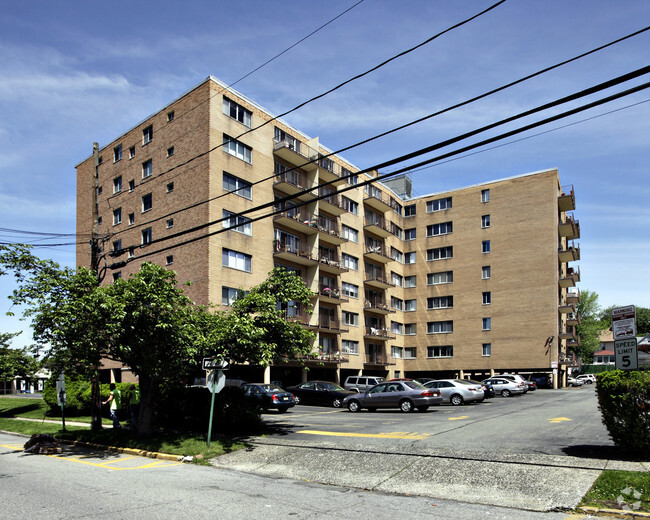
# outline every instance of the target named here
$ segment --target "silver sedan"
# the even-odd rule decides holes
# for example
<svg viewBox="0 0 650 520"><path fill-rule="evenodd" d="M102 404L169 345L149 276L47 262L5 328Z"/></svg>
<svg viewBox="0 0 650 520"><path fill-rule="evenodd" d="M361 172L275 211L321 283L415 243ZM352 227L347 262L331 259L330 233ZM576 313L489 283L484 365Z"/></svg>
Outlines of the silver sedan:
<svg viewBox="0 0 650 520"><path fill-rule="evenodd" d="M440 391L444 402L457 406L467 402L475 401L479 402L483 401L485 397L483 385L479 383L463 379L443 379L428 382L424 385L428 388L436 389Z"/></svg>
<svg viewBox="0 0 650 520"><path fill-rule="evenodd" d="M441 404L442 398L439 391L427 388L417 381L388 381L374 386L366 392L362 392L345 398L342 405L347 407L350 412L357 412L365 408L372 412L379 408L398 408L404 412L410 412L415 409L424 412L432 405Z"/></svg>

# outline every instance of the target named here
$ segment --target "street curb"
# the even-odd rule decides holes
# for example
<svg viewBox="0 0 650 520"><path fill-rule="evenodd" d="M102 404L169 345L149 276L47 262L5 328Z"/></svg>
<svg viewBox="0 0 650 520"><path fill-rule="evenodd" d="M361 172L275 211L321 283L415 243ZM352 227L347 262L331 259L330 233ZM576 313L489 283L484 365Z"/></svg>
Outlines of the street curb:
<svg viewBox="0 0 650 520"><path fill-rule="evenodd" d="M57 439L58 442L70 445L96 448L118 453L122 453L150 458L174 461L181 461L185 458L183 456L143 450L132 448L127 448L117 447L79 441L72 441L61 439Z"/></svg>
<svg viewBox="0 0 650 520"><path fill-rule="evenodd" d="M579 507L580 511L593 516L616 518L621 518L630 520L643 519L645 520L650 519L650 513L627 510L608 509L591 507Z"/></svg>

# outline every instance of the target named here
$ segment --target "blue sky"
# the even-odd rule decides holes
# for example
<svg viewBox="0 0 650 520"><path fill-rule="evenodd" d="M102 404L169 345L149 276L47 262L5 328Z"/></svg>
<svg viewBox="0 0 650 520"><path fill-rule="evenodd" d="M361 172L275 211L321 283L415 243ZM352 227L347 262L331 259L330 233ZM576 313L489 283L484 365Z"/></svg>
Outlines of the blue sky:
<svg viewBox="0 0 650 520"><path fill-rule="evenodd" d="M234 3L202 0L184 2L156 1L96 3L36 1L6 4L0 22L0 218L2 228L55 233L75 233L75 165L91 154L93 140L104 145L211 75L230 84L355 4L357 0L283 3L249 0ZM607 1L603 0L508 0L494 10L377 71L287 116L286 121L335 150L452 105L650 25L650 3L646 0ZM543 128L556 130L521 141L423 170L413 175L415 194L422 195L557 166L562 183L575 188L581 232L580 288L598 292L601 306L633 304L650 308L650 225L648 171L650 163L650 89ZM366 0L234 87L272 112L281 113L492 5L495 1ZM650 31L611 48L448 114L344 153L345 158L360 167L368 167L648 65ZM4 317L12 284L0 279L0 332L26 331L26 324ZM36 249L38 255L74 267L74 245ZM0 232L0 241L30 241L33 237ZM645 76L625 86L649 81ZM25 333L19 343L30 342ZM71 236L56 242L73 242Z"/></svg>

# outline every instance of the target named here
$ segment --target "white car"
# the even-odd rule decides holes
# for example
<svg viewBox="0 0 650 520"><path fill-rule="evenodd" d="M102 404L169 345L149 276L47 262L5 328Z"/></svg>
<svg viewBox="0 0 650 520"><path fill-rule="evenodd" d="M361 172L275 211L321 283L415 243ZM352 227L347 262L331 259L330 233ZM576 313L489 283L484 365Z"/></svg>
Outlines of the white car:
<svg viewBox="0 0 650 520"><path fill-rule="evenodd" d="M571 377L567 377L567 386L576 387L582 386L584 385L584 381L576 378Z"/></svg>
<svg viewBox="0 0 650 520"><path fill-rule="evenodd" d="M583 374L578 376L574 379L583 381L586 384L592 384L596 382L596 376L593 374Z"/></svg>
<svg viewBox="0 0 650 520"><path fill-rule="evenodd" d="M491 377L495 377L504 378L510 380L518 384L523 384L524 392L525 394L528 390L528 384L527 386L526 381L521 375L515 374L499 374Z"/></svg>

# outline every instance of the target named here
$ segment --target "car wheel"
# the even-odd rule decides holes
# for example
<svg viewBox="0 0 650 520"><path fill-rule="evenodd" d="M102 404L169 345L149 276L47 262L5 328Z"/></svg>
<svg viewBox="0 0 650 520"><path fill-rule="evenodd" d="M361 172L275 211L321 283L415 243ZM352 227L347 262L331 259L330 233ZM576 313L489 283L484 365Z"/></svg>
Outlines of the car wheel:
<svg viewBox="0 0 650 520"><path fill-rule="evenodd" d="M333 407L336 408L340 408L342 403L342 400L339 398L334 398L332 402Z"/></svg>
<svg viewBox="0 0 650 520"><path fill-rule="evenodd" d="M355 400L352 400L348 402L348 410L351 412L358 412L362 409L361 408L359 401Z"/></svg>
<svg viewBox="0 0 650 520"><path fill-rule="evenodd" d="M511 395L511 391L507 389L503 389L501 392L501 395L504 397L510 397Z"/></svg>
<svg viewBox="0 0 650 520"><path fill-rule="evenodd" d="M424 406L419 406L417 407L418 411L422 412L426 412L429 408L429 406L427 405L422 405Z"/></svg>
<svg viewBox="0 0 650 520"><path fill-rule="evenodd" d="M462 396L458 394L455 394L450 397L450 403L455 406L457 406L462 405L464 401Z"/></svg>
<svg viewBox="0 0 650 520"><path fill-rule="evenodd" d="M295 395L294 396L294 400L295 404L300 404L301 399L300 398L299 396Z"/></svg>
<svg viewBox="0 0 650 520"><path fill-rule="evenodd" d="M401 411L406 413L411 412L413 411L414 407L412 402L408 399L405 399L400 402L400 407Z"/></svg>

